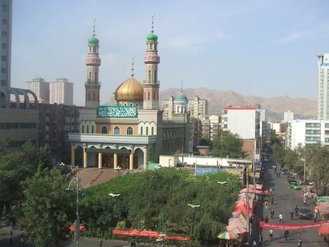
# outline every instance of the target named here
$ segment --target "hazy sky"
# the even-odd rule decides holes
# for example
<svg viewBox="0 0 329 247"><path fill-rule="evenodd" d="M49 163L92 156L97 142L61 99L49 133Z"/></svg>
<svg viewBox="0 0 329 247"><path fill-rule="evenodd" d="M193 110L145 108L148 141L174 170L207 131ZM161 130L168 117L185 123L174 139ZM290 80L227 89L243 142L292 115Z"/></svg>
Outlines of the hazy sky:
<svg viewBox="0 0 329 247"><path fill-rule="evenodd" d="M146 35L150 33L152 16L155 15L155 32L158 36L158 50L161 60L159 67L160 90L179 86L183 80L183 88L205 87L222 91L232 90L245 95L273 97L286 95L295 98L300 97L316 99L317 60L316 54L329 51L329 0L321 0L165 0L161 1L141 0L56 0L51 1L39 0L13 0L12 68L12 87L26 88L26 81L42 76L48 82L64 76L74 83L74 104L84 105L84 83L86 79L86 71L85 60L87 53L88 38L92 36L93 19L96 18L96 36L100 41L100 55L102 62L100 69L101 93L101 103L107 102L118 85L131 75L131 60L135 56L135 76L141 83L144 79L144 57L146 46Z"/></svg>

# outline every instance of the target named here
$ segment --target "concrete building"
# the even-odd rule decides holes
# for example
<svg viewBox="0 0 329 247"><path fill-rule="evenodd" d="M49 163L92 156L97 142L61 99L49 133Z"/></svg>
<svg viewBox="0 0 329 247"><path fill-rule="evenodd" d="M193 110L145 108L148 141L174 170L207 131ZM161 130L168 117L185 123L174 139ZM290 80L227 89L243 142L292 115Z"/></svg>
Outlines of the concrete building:
<svg viewBox="0 0 329 247"><path fill-rule="evenodd" d="M204 99L199 98L201 97L195 96L193 100L189 100L189 102L188 107L191 114L191 117L198 118L201 116L205 116L208 115L208 100Z"/></svg>
<svg viewBox="0 0 329 247"><path fill-rule="evenodd" d="M46 82L43 78L39 77L26 82L27 86L27 90L28 89L34 92L36 95L39 103L49 103L49 82Z"/></svg>
<svg viewBox="0 0 329 247"><path fill-rule="evenodd" d="M0 87L10 87L11 85L11 49L12 27L12 0L0 0L0 11L1 21L0 25L1 37L1 76Z"/></svg>
<svg viewBox="0 0 329 247"><path fill-rule="evenodd" d="M260 117L260 112L254 107L225 107L223 112L222 119L222 127L224 131L226 130L232 132L230 133L237 134L244 141L244 145L243 150L249 154L249 156L254 157L260 152L260 128L261 124Z"/></svg>
<svg viewBox="0 0 329 247"><path fill-rule="evenodd" d="M317 107L318 113L318 119L321 120L325 120L329 119L329 53L323 53L317 55L318 69L318 103Z"/></svg>
<svg viewBox="0 0 329 247"><path fill-rule="evenodd" d="M284 116L283 121L286 122L293 121L294 119L294 113L289 111L288 112L284 112Z"/></svg>
<svg viewBox="0 0 329 247"><path fill-rule="evenodd" d="M79 132L79 112L77 106L69 106L61 104L39 104L39 143L41 146L45 145L49 146L51 156L54 164L61 162L70 163L70 144L68 141L68 133L75 133Z"/></svg>
<svg viewBox="0 0 329 247"><path fill-rule="evenodd" d="M300 146L303 147L309 145L315 144L319 144L322 146L329 146L329 120L292 120L294 121L288 122L286 134L286 148L294 149Z"/></svg>
<svg viewBox="0 0 329 247"><path fill-rule="evenodd" d="M49 103L52 104L58 104L73 105L73 83L68 81L68 79L64 78L58 78L60 79L56 79L56 81L50 82L49 87Z"/></svg>
<svg viewBox="0 0 329 247"><path fill-rule="evenodd" d="M4 87L0 87L0 141L9 141L9 145L14 148L19 147L25 143L25 142L30 141L35 144L38 144L38 129L39 117L38 102L36 96L32 91L23 89Z"/></svg>

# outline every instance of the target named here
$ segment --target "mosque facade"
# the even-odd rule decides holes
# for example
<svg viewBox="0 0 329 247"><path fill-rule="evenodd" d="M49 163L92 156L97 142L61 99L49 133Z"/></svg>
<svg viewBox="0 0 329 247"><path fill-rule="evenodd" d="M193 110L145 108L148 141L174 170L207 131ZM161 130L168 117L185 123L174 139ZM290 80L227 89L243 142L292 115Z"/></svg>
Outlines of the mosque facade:
<svg viewBox="0 0 329 247"><path fill-rule="evenodd" d="M187 98L181 93L177 98L178 106L170 117L165 117L159 106L159 96L160 82L158 78L158 70L160 59L158 52L158 37L154 32L152 24L152 31L146 36L146 52L144 57L145 71L145 78L142 83L135 78L133 63L131 76L120 84L114 92L114 101L109 105L99 105L100 94L99 69L101 62L99 55L99 41L94 34L88 41L88 53L86 61L87 71L87 79L85 83L85 107L80 110L80 133L69 133L69 140L71 144L71 164L81 166L85 168L91 167L121 169L140 169L147 170L149 162L158 162L160 154L173 154L188 152L190 140L189 120L190 116L187 110Z"/></svg>

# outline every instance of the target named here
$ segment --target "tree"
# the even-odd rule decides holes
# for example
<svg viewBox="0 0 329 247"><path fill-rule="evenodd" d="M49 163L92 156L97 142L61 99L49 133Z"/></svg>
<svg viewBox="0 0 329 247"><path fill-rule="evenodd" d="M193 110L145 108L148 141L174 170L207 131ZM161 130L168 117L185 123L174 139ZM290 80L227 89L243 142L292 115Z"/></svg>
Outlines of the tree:
<svg viewBox="0 0 329 247"><path fill-rule="evenodd" d="M23 204L22 210L23 216L20 222L27 232L29 236L29 242L37 247L56 246L61 246L66 234L68 233L68 226L74 221L74 193L68 193L65 189L68 184L67 178L61 175L61 171L57 169L50 170L45 168L44 170L38 171L35 175L24 182L24 195L26 199Z"/></svg>
<svg viewBox="0 0 329 247"><path fill-rule="evenodd" d="M231 158L243 158L247 155L242 150L243 142L239 137L237 134L234 134L228 131L221 131L217 137L216 137L212 143L212 155L216 157L224 157L228 156Z"/></svg>

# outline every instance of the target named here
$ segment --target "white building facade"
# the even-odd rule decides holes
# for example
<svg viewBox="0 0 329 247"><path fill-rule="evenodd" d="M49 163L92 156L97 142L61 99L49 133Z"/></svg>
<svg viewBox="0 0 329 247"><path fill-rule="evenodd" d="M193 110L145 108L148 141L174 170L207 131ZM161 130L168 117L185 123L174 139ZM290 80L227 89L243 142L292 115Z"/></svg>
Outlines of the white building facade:
<svg viewBox="0 0 329 247"><path fill-rule="evenodd" d="M43 78L39 77L26 82L27 86L27 90L28 89L34 92L36 95L39 103L49 103L49 82L46 82Z"/></svg>
<svg viewBox="0 0 329 247"><path fill-rule="evenodd" d="M329 146L329 120L294 120L288 123L286 134L286 148L294 149L300 146L303 147L314 144L319 144L322 146Z"/></svg>
<svg viewBox="0 0 329 247"><path fill-rule="evenodd" d="M323 53L317 55L318 63L318 104L317 108L318 114L318 119L323 120L329 119L329 53Z"/></svg>
<svg viewBox="0 0 329 247"><path fill-rule="evenodd" d="M56 81L52 82L50 82L49 91L49 103L52 104L56 103L58 104L73 105L73 83L68 81L68 79L64 78L58 78L60 79L56 79Z"/></svg>

